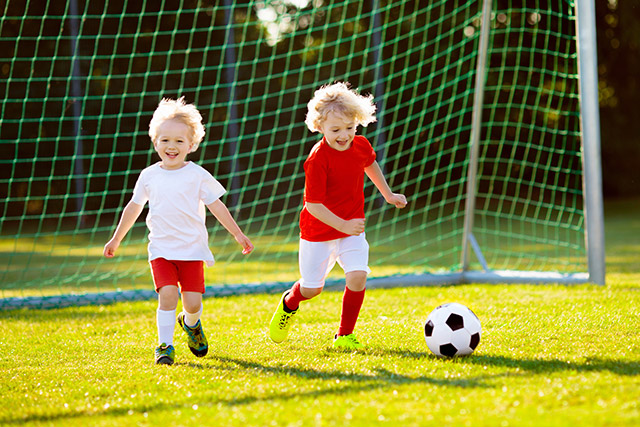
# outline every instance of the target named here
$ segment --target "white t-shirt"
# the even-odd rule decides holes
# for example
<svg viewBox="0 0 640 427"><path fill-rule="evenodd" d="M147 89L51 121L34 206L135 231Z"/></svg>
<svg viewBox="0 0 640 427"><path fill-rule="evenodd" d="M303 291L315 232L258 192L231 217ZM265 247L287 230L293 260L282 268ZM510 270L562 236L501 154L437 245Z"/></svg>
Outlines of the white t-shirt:
<svg viewBox="0 0 640 427"><path fill-rule="evenodd" d="M208 234L205 223L205 206L216 201L227 191L210 173L200 166L190 162L180 169L174 170L164 170L159 162L142 170L136 183L132 198L133 202L142 205L149 201L149 210L146 220L149 231L149 243L148 247L149 261L158 258L164 258L170 260L202 260L209 266L214 265L214 258L208 246Z"/></svg>

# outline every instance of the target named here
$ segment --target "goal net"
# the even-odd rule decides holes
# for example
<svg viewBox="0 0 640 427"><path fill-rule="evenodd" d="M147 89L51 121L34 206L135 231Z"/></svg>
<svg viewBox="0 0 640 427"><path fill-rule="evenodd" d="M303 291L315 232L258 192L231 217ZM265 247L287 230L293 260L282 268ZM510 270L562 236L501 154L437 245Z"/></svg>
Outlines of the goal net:
<svg viewBox="0 0 640 427"><path fill-rule="evenodd" d="M370 182L365 187L372 286L500 281L604 282L599 175L597 112L585 126L585 109L598 101L584 97L593 93L596 82L583 80L592 67L578 47L588 46L589 33L583 44L577 12L591 1L539 0L533 2L440 0L410 2L387 0L162 1L56 2L6 0L0 18L0 128L2 216L0 220L0 307L50 307L152 297L143 214L112 259L103 258L101 250L113 231L140 171L157 160L147 133L149 120L161 97L184 97L202 111L207 132L204 143L190 158L211 172L228 190L223 200L257 249L244 257L234 239L209 215L210 246L218 264L205 272L208 294L280 291L297 279L298 220L304 185L303 161L318 137L304 127L306 104L319 85L344 80L362 92L374 94L379 121L358 131L371 141L392 190L406 194L410 204L402 211L385 204ZM329 283L338 285L341 271L333 270Z"/></svg>

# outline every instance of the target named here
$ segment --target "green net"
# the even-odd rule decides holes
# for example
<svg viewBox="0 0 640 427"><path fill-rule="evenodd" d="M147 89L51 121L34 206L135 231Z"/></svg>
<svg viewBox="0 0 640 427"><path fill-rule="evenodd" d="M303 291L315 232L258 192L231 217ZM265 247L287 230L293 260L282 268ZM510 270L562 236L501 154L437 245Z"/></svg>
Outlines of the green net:
<svg viewBox="0 0 640 427"><path fill-rule="evenodd" d="M223 200L257 248L250 256L243 256L233 238L209 216L210 245L218 263L205 274L209 286L237 285L249 289L297 280L298 217L304 186L303 160L319 137L304 127L306 104L318 86L341 79L375 97L379 121L359 131L372 142L393 191L405 193L411 203L402 211L386 205L370 182L365 187L372 276L435 275L459 271L476 71L479 49L482 2L457 0L401 1L164 1L54 2L5 0L0 18L0 151L0 191L2 195L0 295L4 304L14 297L64 296L71 301L83 294L152 289L146 250L146 227L141 217L112 260L102 257L102 248L112 233L140 171L157 160L147 134L149 120L160 98L184 96L202 111L207 131L204 143L190 158L211 172L229 190ZM529 271L584 272L586 267L574 2L557 0L521 2L501 0L493 3L480 143L477 205L474 234L490 268ZM474 257L471 268L481 268Z"/></svg>

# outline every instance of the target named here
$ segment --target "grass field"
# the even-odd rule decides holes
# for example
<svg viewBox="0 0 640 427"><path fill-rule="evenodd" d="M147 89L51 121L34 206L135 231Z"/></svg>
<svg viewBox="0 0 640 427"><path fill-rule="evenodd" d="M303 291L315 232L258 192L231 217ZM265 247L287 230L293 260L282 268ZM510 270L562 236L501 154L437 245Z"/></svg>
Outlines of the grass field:
<svg viewBox="0 0 640 427"><path fill-rule="evenodd" d="M205 300L203 323L210 341L210 354L198 360L188 350L183 332L176 328L176 365L154 366L152 353L156 343L155 302L123 303L108 306L0 312L0 387L3 403L0 407L0 425L143 425L193 426L197 425L368 426L372 425L417 426L427 425L616 426L640 425L640 211L638 201L606 204L607 286L470 285L447 287L404 288L368 291L356 332L367 349L356 353L334 352L330 346L339 313L341 293L328 291L309 303L304 302L288 341L277 346L267 339L267 324L278 299L278 295L249 295ZM422 335L423 322L434 307L450 300L470 306L483 322L483 336L477 351L468 358L438 359L429 353Z"/></svg>

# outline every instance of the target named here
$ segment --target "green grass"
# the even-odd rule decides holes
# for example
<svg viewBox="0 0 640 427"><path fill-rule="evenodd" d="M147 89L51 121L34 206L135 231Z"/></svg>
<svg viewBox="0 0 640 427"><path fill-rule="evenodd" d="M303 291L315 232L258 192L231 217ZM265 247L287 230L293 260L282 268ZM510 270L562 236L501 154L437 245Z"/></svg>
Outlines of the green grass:
<svg viewBox="0 0 640 427"><path fill-rule="evenodd" d="M0 388L3 402L0 406L0 425L181 425L337 425L341 426L400 425L516 425L520 426L611 425L638 425L640 421L640 212L637 201L607 204L607 286L470 285L447 287L404 288L368 291L356 331L367 350L355 354L331 351L330 342L338 321L341 293L327 292L303 306L287 342L276 346L266 338L267 324L279 297L275 295L249 295L205 300L203 323L211 344L210 355L198 360L189 352L184 334L176 327L176 364L170 367L153 365L152 358L156 341L155 302L123 303L108 306L0 312ZM483 321L482 343L471 357L440 360L429 353L422 335L423 322L433 307L451 300L470 306Z"/></svg>

